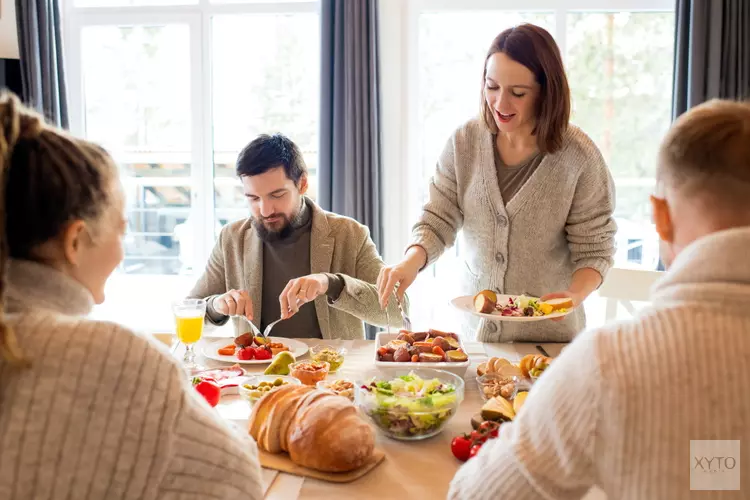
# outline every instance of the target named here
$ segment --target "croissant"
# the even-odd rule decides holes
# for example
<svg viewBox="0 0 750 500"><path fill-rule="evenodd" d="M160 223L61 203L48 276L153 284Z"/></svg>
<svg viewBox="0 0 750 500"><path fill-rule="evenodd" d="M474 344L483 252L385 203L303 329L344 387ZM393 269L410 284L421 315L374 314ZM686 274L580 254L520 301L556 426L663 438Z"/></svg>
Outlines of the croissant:
<svg viewBox="0 0 750 500"><path fill-rule="evenodd" d="M356 469L364 465L373 453L375 438L372 427L360 417L354 405L345 398L307 386L282 386L261 398L254 406L250 416L248 432L256 441L259 448L270 453L288 452L291 460L298 465L326 472L344 472Z"/></svg>

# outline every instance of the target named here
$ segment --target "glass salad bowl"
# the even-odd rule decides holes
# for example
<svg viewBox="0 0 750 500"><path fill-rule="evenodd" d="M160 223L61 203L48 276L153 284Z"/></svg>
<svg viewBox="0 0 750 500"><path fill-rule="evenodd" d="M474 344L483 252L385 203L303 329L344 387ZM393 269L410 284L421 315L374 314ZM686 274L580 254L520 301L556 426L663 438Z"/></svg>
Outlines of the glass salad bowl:
<svg viewBox="0 0 750 500"><path fill-rule="evenodd" d="M464 397L464 380L453 373L442 370L423 368L392 368L368 372L356 384L355 403L371 420L376 427L388 437L399 440L415 440L426 439L439 434L455 414Z"/></svg>

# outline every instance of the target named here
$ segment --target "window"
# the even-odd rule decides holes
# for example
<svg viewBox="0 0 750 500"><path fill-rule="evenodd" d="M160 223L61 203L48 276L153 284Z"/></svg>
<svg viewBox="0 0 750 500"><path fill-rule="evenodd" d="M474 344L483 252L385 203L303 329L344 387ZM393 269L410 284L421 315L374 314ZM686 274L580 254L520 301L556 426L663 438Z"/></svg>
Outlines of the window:
<svg viewBox="0 0 750 500"><path fill-rule="evenodd" d="M203 0L72 0L64 13L72 131L104 145L117 161L127 197L128 226L124 260L108 285L107 301L95 314L145 328L171 328L170 300L185 293L203 269L222 226L248 215L247 205L233 170L240 149L260 133L284 132L302 148L310 171L310 194L315 197L317 169L320 46L318 0L222 2Z"/></svg>
<svg viewBox="0 0 750 500"><path fill-rule="evenodd" d="M404 9L407 36L406 65L416 67L406 76L407 94L417 102L409 105L406 147L412 171L408 176L411 189L405 191L403 203L408 209L410 223L416 220L428 195L428 184L438 157L451 133L465 121L478 114L482 66L487 48L494 37L506 28L522 22L537 23L552 33L561 49L572 90L573 104L572 122L589 134L603 153L615 179L617 191L618 252L616 266L655 269L658 263L658 241L649 216L648 197L654 181L654 165L658 143L671 122L672 61L674 48L674 7L672 1L618 0L592 2L585 0L556 1L528 0L521 11L512 3L468 0L460 4L441 0L421 0ZM412 318L421 326L437 324L456 329L466 318L444 306L455 294L452 286L462 265L460 243L428 271L422 274L412 288Z"/></svg>

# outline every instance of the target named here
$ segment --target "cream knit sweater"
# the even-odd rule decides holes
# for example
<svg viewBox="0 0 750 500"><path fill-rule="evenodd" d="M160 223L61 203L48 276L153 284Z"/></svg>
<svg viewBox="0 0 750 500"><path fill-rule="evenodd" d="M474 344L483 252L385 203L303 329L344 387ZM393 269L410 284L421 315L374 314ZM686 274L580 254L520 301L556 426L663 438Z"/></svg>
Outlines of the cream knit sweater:
<svg viewBox="0 0 750 500"><path fill-rule="evenodd" d="M514 423L502 426L500 438L487 443L478 455L460 469L451 486L449 498L473 500L509 498L524 500L580 498L592 485L599 485L611 499L750 498L750 270L750 227L720 232L699 240L683 251L652 293L653 305L634 319L584 333L571 343L538 381ZM690 440L741 440L741 491L690 491L690 476L694 463L690 447Z"/></svg>
<svg viewBox="0 0 750 500"><path fill-rule="evenodd" d="M565 135L562 150L546 155L536 170L510 201L502 200L494 158L494 136L477 120L472 120L457 130L449 140L438 161L422 216L413 229L412 242L426 248L429 263L433 263L445 250L453 245L460 229L462 236L463 278L453 286L455 295L472 295L483 289L496 289L505 294L527 294L538 296L567 289L576 269L593 268L604 276L612 264L615 250L614 187L610 173L597 147L585 133L571 124ZM585 319L582 307L561 322L503 323L467 317L463 333L484 342L532 341L568 342L585 327Z"/></svg>
<svg viewBox="0 0 750 500"><path fill-rule="evenodd" d="M23 350L32 361L31 368L18 372L0 361L0 500L60 499L262 499L261 476L255 443L248 437L234 432L188 383L188 376L163 346L114 324L84 319L93 305L91 296L81 285L47 266L25 261L10 262L6 313Z"/></svg>

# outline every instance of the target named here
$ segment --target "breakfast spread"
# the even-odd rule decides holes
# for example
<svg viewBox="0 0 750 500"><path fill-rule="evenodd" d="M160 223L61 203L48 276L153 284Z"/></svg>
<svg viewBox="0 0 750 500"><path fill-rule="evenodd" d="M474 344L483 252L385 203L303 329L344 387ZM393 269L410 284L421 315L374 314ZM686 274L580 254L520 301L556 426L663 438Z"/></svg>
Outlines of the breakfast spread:
<svg viewBox="0 0 750 500"><path fill-rule="evenodd" d="M516 381L514 377L504 376L497 373L488 373L476 378L482 395L485 400L490 399L497 396L501 396L508 399L512 398L516 390Z"/></svg>
<svg viewBox="0 0 750 500"><path fill-rule="evenodd" d="M461 348L456 334L431 329L426 332L412 332L405 330L401 330L397 338L378 348L377 353L378 361L393 362L463 362L468 361L468 356Z"/></svg>
<svg viewBox="0 0 750 500"><path fill-rule="evenodd" d="M306 386L285 385L264 396L254 405L249 421L249 433L255 440L259 448L270 453L288 452L290 459L297 465L325 472L345 472L357 469L367 463L374 451L375 436L371 426L361 418L353 404L344 398Z"/></svg>
<svg viewBox="0 0 750 500"><path fill-rule="evenodd" d="M451 450L454 456L459 460L464 462L473 457L478 453L482 445L488 440L498 437L500 424L492 421L485 421L476 429L469 434L464 434L455 438L451 442Z"/></svg>
<svg viewBox="0 0 750 500"><path fill-rule="evenodd" d="M535 379L539 377L549 365L551 361L551 358L541 355L526 355L519 363L519 368L523 376L528 378Z"/></svg>
<svg viewBox="0 0 750 500"><path fill-rule="evenodd" d="M271 363L264 372L265 375L289 375L290 371L289 366L296 361L294 356L291 352L283 351L276 355Z"/></svg>
<svg viewBox="0 0 750 500"><path fill-rule="evenodd" d="M444 383L438 377L426 380L412 373L389 380L374 379L360 387L360 397L358 403L378 427L391 437L411 439L430 436L440 431L445 423L451 418L459 401L455 385Z"/></svg>
<svg viewBox="0 0 750 500"><path fill-rule="evenodd" d="M290 373L291 376L297 379L305 385L314 386L319 382L325 379L330 370L328 362L320 362L300 361L289 365Z"/></svg>
<svg viewBox="0 0 750 500"><path fill-rule="evenodd" d="M278 378L273 381L264 381L260 382L256 385L250 384L243 384L243 388L248 390L251 397L258 399L265 394L284 385L288 385L290 383L280 378Z"/></svg>
<svg viewBox="0 0 750 500"><path fill-rule="evenodd" d="M326 390L330 391L340 396L347 397L350 401L354 401L354 384L347 380L340 379L331 382L327 382L323 381L318 383L317 386L319 389Z"/></svg>
<svg viewBox="0 0 750 500"><path fill-rule="evenodd" d="M239 360L245 361L256 360L269 360L281 352L289 351L289 347L282 343L278 342L272 342L264 337L254 336L248 332L235 338L233 343L222 347L217 350L218 354L224 356L234 356Z"/></svg>
<svg viewBox="0 0 750 500"><path fill-rule="evenodd" d="M234 365L230 367L213 369L199 372L194 374L191 381L193 386L207 401L212 406L216 406L220 399L222 390L227 388L236 387L246 373L239 365Z"/></svg>
<svg viewBox="0 0 750 500"><path fill-rule="evenodd" d="M221 389L217 382L209 378L193 377L192 382L193 386L199 394L201 394L210 406L214 407L219 403L221 396Z"/></svg>
<svg viewBox="0 0 750 500"><path fill-rule="evenodd" d="M574 304L571 298L558 298L541 301L540 299L523 295L517 296L511 296L504 300L500 301L496 292L489 290L482 290L473 297L474 311L481 313L488 314L498 314L505 317L523 317L546 316L555 313L564 313L573 308Z"/></svg>
<svg viewBox="0 0 750 500"><path fill-rule="evenodd" d="M292 377L280 375L257 375L244 380L238 389L240 397L248 402L252 406L261 398L265 395L287 385L301 385L299 381Z"/></svg>
<svg viewBox="0 0 750 500"><path fill-rule="evenodd" d="M311 349L311 358L317 362L325 362L329 363L329 371L332 373L336 372L344 362L344 358L345 350L341 349L336 349L330 346L316 346Z"/></svg>

